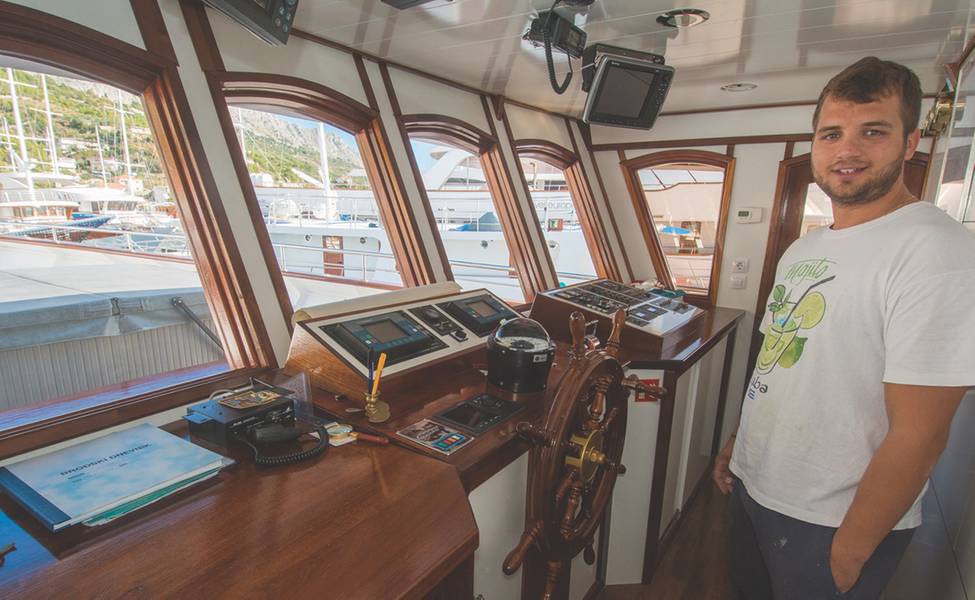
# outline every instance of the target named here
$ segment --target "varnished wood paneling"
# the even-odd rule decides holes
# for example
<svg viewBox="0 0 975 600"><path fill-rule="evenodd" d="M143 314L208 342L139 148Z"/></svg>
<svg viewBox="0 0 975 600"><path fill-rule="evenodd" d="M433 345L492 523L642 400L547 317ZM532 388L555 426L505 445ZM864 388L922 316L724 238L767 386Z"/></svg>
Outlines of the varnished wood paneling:
<svg viewBox="0 0 975 600"><path fill-rule="evenodd" d="M209 305L226 352L230 371L275 365L273 352L214 182L174 61L162 17L154 3L137 4L135 12L141 32L152 32L145 43L152 53L43 12L0 2L0 52L49 65L141 95L170 184ZM227 380L211 368L142 379L91 393L82 398L66 399L31 408L29 412L7 415L7 426L2 428L3 456L8 456L169 408L206 392L212 382ZM220 366L219 372L228 370L228 366Z"/></svg>
<svg viewBox="0 0 975 600"><path fill-rule="evenodd" d="M323 457L282 468L258 468L244 452L232 452L237 464L222 471L216 479L98 528L75 527L53 535L7 497L0 498L0 532L18 547L0 571L0 596L24 598L118 598L136 596L159 598L195 597L360 598L470 598L472 594L472 559L479 535L457 472L452 467L393 446L349 445L330 449Z"/></svg>

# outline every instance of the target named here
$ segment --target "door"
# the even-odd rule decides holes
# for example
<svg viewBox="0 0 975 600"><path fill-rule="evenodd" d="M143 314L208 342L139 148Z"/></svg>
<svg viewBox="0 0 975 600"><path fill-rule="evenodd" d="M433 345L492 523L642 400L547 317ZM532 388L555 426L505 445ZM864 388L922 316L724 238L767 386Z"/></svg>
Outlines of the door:
<svg viewBox="0 0 975 600"><path fill-rule="evenodd" d="M775 270L779 260L791 243L815 227L829 225L832 221L832 211L827 197L815 186L811 170L810 153L801 155L780 162L774 205L772 211L770 233L758 296L747 370L751 374L762 339L759 329L766 307L767 300L774 282ZM917 151L914 156L905 163L905 185L917 197L922 199L930 155Z"/></svg>

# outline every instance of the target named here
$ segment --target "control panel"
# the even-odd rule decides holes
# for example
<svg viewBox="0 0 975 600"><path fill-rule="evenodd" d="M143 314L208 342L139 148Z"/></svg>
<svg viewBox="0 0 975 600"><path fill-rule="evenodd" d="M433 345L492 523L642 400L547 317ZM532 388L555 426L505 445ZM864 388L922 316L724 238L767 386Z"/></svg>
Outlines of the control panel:
<svg viewBox="0 0 975 600"><path fill-rule="evenodd" d="M410 309L410 311L433 329L439 336L449 336L458 341L465 341L468 337L467 332L455 322L450 319L433 305L427 305Z"/></svg>
<svg viewBox="0 0 975 600"><path fill-rule="evenodd" d="M612 316L619 309L625 309L627 313L627 325L658 335L662 335L681 326L700 314L701 310L678 299L670 297L661 291L647 290L608 280L599 280L549 291L544 294L604 316Z"/></svg>
<svg viewBox="0 0 975 600"><path fill-rule="evenodd" d="M518 316L512 309L489 293L486 293L471 297L455 299L436 305L481 338L493 332L503 320L514 318Z"/></svg>
<svg viewBox="0 0 975 600"><path fill-rule="evenodd" d="M321 330L336 341L362 363L367 363L370 355L377 358L382 352L387 355L387 364L393 365L418 355L429 353L446 347L445 343L420 326L417 322L403 311L395 311L366 317L355 318L344 322L321 326Z"/></svg>
<svg viewBox="0 0 975 600"><path fill-rule="evenodd" d="M483 348L485 343L483 337L489 334L505 319L517 317L517 313L486 289L426 299L300 321L300 327L339 360L361 377L367 377L370 357L374 363L382 352L387 356L383 381L389 381L399 373L440 360ZM332 390L337 388L336 382L329 382Z"/></svg>

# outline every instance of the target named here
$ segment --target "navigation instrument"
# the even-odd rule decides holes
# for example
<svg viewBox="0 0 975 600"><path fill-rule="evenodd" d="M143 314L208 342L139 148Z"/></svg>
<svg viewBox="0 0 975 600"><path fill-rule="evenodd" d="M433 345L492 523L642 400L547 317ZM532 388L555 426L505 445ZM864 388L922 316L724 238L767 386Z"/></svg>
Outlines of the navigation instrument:
<svg viewBox="0 0 975 600"><path fill-rule="evenodd" d="M367 363L369 355L378 356L383 352L387 354L387 364L393 364L446 347L444 342L436 338L403 311L396 311L372 316L356 318L342 322L320 327L321 331L333 339L362 363Z"/></svg>

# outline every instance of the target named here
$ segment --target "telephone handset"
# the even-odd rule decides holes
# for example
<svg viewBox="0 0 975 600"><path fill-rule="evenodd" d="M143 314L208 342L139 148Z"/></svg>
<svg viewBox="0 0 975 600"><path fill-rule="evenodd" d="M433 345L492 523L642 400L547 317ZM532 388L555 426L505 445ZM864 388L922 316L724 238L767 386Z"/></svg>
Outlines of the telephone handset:
<svg viewBox="0 0 975 600"><path fill-rule="evenodd" d="M227 448L236 441L252 450L256 464L266 466L277 466L295 463L320 455L329 447L329 436L323 427L315 426L311 432L297 427L292 391L253 380L250 385L233 390L223 390L213 393L209 400L201 404L189 407L185 418L189 423L190 433L221 447ZM306 433L318 433L318 442L314 447L282 455L266 454L264 450L270 445L293 442Z"/></svg>
<svg viewBox="0 0 975 600"><path fill-rule="evenodd" d="M303 435L302 431L297 428L293 424L289 426L281 423L264 423L248 430L245 434L236 436L237 440L248 447L253 451L255 464L266 466L279 466L296 463L316 456L324 452L329 447L328 434L321 426L315 429L319 439L318 443L311 448L283 455L264 455L258 446L278 443L293 442Z"/></svg>

